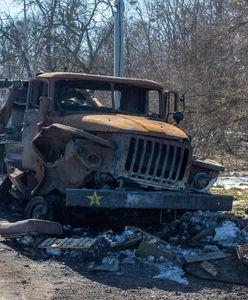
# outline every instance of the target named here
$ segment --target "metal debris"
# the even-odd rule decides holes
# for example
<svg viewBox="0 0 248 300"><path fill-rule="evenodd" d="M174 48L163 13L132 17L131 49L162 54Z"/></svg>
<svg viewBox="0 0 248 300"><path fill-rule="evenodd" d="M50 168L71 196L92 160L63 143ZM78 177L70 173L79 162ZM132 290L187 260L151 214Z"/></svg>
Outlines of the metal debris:
<svg viewBox="0 0 248 300"><path fill-rule="evenodd" d="M112 230L106 232L98 236L98 238L103 238L108 242L111 249L116 251L128 248L132 246L137 245L142 241L143 237L142 235L143 231L140 229L135 227L127 226L125 230L122 234L121 236L115 235L114 235ZM129 234L125 233L129 232Z"/></svg>
<svg viewBox="0 0 248 300"><path fill-rule="evenodd" d="M142 241L136 250L136 254L137 256L146 257L153 256L157 258L163 257L168 259L171 260L175 260L175 256L169 252L164 250L164 249L159 248L159 247L147 242L143 241Z"/></svg>
<svg viewBox="0 0 248 300"><path fill-rule="evenodd" d="M218 275L218 272L214 266L214 265L207 261L205 261L201 263L201 267L209 273L214 276L214 277Z"/></svg>
<svg viewBox="0 0 248 300"><path fill-rule="evenodd" d="M248 225L247 225L240 231L243 232L248 232Z"/></svg>
<svg viewBox="0 0 248 300"><path fill-rule="evenodd" d="M214 226L210 226L210 227L203 230L192 238L192 241L195 241L200 240L206 237L206 236L211 235L215 232L216 225L212 225Z"/></svg>
<svg viewBox="0 0 248 300"><path fill-rule="evenodd" d="M241 245L237 246L236 250L238 258L243 262L247 263L248 265L248 244L243 244L245 245Z"/></svg>
<svg viewBox="0 0 248 300"><path fill-rule="evenodd" d="M142 238L140 231L134 231L130 234L125 234L125 230L121 237L114 234L112 230L103 233L94 238L85 237L83 238L73 238L75 237L59 239L55 238L48 238L42 241L38 246L38 248L54 249L73 250L85 250L85 251L89 250L96 253L100 256L104 255L108 251L117 251L128 248L132 246L136 245L141 242Z"/></svg>
<svg viewBox="0 0 248 300"><path fill-rule="evenodd" d="M161 233L152 234L140 228L131 226L126 226L124 231L116 233L112 229L100 234L92 233L86 228L79 228L75 229L64 225L65 234L72 234L68 237L48 237L46 233L38 236L26 235L20 239L17 239L18 243L22 248L21 253L34 256L38 253L54 257L61 256L67 256L67 258L80 260L80 262L89 262L88 271L96 271L117 272L125 268L125 264L137 265L137 269L141 264L143 269L148 268L146 272L160 271L157 275L152 274L152 278L162 280L173 280L183 284L188 284L188 281L184 274L184 270L194 274L200 277L215 280L223 280L229 282L247 282L247 279L242 279L242 272L247 266L239 262L248 262L248 244L241 245L237 247L237 253L239 260L235 260L227 253L231 253L232 249L226 250L224 245L221 252L217 246L218 242L214 240L215 231L214 228L218 228L219 224L225 225L224 220L224 214L206 212L190 213L188 212L181 216L177 219L165 225L169 230L171 236L179 237L181 233L178 228L183 230L183 235L187 236L187 242L196 239L197 243L197 247L189 247L186 243L178 245L173 244L163 240L155 235ZM233 218L231 223L235 224L236 228L244 228L247 223ZM235 242L239 241L243 238L241 233ZM8 226L11 224L3 221L2 226ZM230 274L234 274L239 277L233 279ZM178 239L179 243L186 239ZM35 220L37 223L45 221ZM54 222L46 222L47 225Z"/></svg>
<svg viewBox="0 0 248 300"><path fill-rule="evenodd" d="M108 254L110 255L105 256L102 260L100 265L89 265L88 268L89 271L101 271L112 272L116 272L119 270L120 266L120 262L118 258L112 254Z"/></svg>

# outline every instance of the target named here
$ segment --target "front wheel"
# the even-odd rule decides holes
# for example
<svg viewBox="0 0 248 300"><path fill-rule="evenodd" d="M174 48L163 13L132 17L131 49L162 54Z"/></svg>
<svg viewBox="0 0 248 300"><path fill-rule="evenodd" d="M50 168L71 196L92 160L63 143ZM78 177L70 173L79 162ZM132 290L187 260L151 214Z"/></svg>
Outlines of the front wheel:
<svg viewBox="0 0 248 300"><path fill-rule="evenodd" d="M53 209L51 205L49 205L48 201L42 197L38 196L39 197L34 197L34 198L30 200L26 207L25 212L25 218L28 219L37 219L48 220L52 221L53 219Z"/></svg>

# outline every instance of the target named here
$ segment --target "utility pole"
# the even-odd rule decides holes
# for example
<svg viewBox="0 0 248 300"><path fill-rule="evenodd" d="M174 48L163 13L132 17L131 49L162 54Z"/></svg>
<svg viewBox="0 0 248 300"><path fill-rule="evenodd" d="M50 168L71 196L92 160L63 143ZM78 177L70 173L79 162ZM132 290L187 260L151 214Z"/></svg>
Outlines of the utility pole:
<svg viewBox="0 0 248 300"><path fill-rule="evenodd" d="M27 11L26 0L23 0L24 18L23 38L24 42L24 46L23 57L26 69L27 69L28 77L31 78L32 78L32 73L31 71L29 62L28 57L28 43L27 26Z"/></svg>
<svg viewBox="0 0 248 300"><path fill-rule="evenodd" d="M124 1L122 0L115 0L115 7L116 9L114 17L114 76L120 77L123 76L123 26L124 6Z"/></svg>
<svg viewBox="0 0 248 300"><path fill-rule="evenodd" d="M123 71L123 26L124 6L124 1L122 0L115 0L115 4L114 23L114 76L121 77L122 77L124 72ZM119 108L120 104L120 94L119 92L115 92L115 108Z"/></svg>
<svg viewBox="0 0 248 300"><path fill-rule="evenodd" d="M26 4L26 0L24 0L23 4L24 6L24 24L25 36L27 36L27 11Z"/></svg>

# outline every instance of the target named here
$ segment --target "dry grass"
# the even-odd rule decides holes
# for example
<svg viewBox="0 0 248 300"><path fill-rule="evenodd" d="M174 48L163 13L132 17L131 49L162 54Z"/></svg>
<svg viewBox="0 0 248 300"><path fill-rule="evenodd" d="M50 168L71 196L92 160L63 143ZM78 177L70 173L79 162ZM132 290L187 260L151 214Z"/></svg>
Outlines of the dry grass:
<svg viewBox="0 0 248 300"><path fill-rule="evenodd" d="M243 215L245 210L245 207L248 207L248 190L246 189L241 189L233 188L229 189L219 188L216 187L211 189L211 193L216 194L223 194L230 195L234 197L233 208L232 213L236 215Z"/></svg>

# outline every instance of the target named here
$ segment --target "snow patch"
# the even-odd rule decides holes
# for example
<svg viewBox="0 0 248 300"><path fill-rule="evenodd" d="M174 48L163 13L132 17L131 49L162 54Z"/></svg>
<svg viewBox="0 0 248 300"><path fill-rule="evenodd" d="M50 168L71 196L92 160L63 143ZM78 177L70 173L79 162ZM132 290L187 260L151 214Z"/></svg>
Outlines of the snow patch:
<svg viewBox="0 0 248 300"><path fill-rule="evenodd" d="M123 235L112 235L112 240L113 242L117 242L120 243L125 242L126 239L125 238Z"/></svg>
<svg viewBox="0 0 248 300"><path fill-rule="evenodd" d="M216 228L215 231L215 233L214 240L224 247L232 247L237 245L236 240L239 234L240 234L240 230L235 223L234 223L230 221L224 221L221 226Z"/></svg>
<svg viewBox="0 0 248 300"><path fill-rule="evenodd" d="M223 188L228 189L234 188L243 189L247 189L248 187L248 176L241 176L239 177L219 177L216 182L215 185L216 186L223 186Z"/></svg>
<svg viewBox="0 0 248 300"><path fill-rule="evenodd" d="M116 259L116 255L112 253L108 253L108 255L104 257L103 256L101 263L104 265L112 265L114 264Z"/></svg>
<svg viewBox="0 0 248 300"><path fill-rule="evenodd" d="M216 252L221 250L217 247L219 246L213 245L205 245L203 250L206 252Z"/></svg>
<svg viewBox="0 0 248 300"><path fill-rule="evenodd" d="M154 276L153 279L164 280L169 280L174 281L178 283L183 285L187 285L189 284L188 280L184 277L184 273L185 274L183 270L180 266L168 262L163 264L158 265L159 273L159 274Z"/></svg>
<svg viewBox="0 0 248 300"><path fill-rule="evenodd" d="M62 250L60 249L46 249L46 253L50 256L60 256L62 254Z"/></svg>

